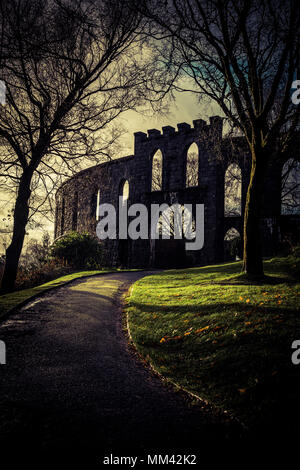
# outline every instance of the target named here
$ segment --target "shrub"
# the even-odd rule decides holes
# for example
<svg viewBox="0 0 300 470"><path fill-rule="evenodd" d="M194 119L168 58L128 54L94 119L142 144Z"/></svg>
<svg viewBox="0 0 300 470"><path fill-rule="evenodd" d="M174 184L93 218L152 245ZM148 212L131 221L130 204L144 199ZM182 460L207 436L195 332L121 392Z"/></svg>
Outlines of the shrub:
<svg viewBox="0 0 300 470"><path fill-rule="evenodd" d="M101 246L97 238L87 233L70 232L55 241L50 250L50 256L61 261L66 265L76 268L83 268L81 267L99 269L102 263L102 255Z"/></svg>
<svg viewBox="0 0 300 470"><path fill-rule="evenodd" d="M23 272L30 272L34 270L39 270L48 262L50 243L50 235L46 232L43 236L42 240L29 239L21 254L19 265L19 269L22 268Z"/></svg>
<svg viewBox="0 0 300 470"><path fill-rule="evenodd" d="M62 264L59 260L51 259L44 263L43 265L39 266L34 265L26 266L21 265L18 270L18 272L15 286L17 290L22 289L33 287L39 285L57 278L58 277L71 273L74 270L70 267L62 266Z"/></svg>

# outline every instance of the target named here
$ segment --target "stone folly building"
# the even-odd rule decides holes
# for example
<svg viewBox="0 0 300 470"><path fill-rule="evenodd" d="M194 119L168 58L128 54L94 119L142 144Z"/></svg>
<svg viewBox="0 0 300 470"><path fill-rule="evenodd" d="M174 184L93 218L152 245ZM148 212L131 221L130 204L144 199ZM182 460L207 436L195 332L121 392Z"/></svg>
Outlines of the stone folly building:
<svg viewBox="0 0 300 470"><path fill-rule="evenodd" d="M106 240L102 242L106 265L134 267L178 267L209 264L235 258L241 255L243 213L250 174L251 161L243 138L239 137L222 139L222 118L215 116L210 118L210 124L200 119L193 121L193 126L183 122L177 125L177 130L170 126L163 127L162 132L156 129L150 129L147 133L139 132L134 133L134 155L129 156L97 165L80 172L61 185L56 196L55 239L72 230L80 232L88 232L96 236L99 204L112 203L118 213L119 195L128 200L128 206L140 202L150 209L151 204L204 204L204 247L197 251L185 251L185 240L144 240ZM284 209L282 198L282 174L284 170L283 162L270 165L265 187L263 213L261 218L264 256L270 256L276 253L281 240L299 227L299 211L295 210Z"/></svg>

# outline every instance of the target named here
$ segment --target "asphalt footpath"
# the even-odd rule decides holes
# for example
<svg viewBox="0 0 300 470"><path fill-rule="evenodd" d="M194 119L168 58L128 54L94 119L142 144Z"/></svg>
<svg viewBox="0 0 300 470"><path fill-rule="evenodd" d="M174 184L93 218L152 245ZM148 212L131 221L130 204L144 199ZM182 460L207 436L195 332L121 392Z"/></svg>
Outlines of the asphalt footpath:
<svg viewBox="0 0 300 470"><path fill-rule="evenodd" d="M176 392L172 386L167 385L144 364L129 344L124 327L123 296L133 282L151 273L146 271L107 274L76 281L49 293L23 307L0 324L0 339L6 343L7 357L6 364L0 366L1 393L0 398L0 455L8 455L11 462L15 459L27 464L37 462L43 469L45 462L54 462L56 468L63 462L88 462L86 468L100 468L105 465L121 465L125 468L164 463L158 459L173 455L184 456L195 455L197 465L209 456L211 463L220 451L211 454L211 449L220 449L240 440L243 432L238 424L222 414L216 413L207 406L192 400L184 393ZM113 460L123 457L137 457L136 462ZM191 465L191 458L180 463Z"/></svg>

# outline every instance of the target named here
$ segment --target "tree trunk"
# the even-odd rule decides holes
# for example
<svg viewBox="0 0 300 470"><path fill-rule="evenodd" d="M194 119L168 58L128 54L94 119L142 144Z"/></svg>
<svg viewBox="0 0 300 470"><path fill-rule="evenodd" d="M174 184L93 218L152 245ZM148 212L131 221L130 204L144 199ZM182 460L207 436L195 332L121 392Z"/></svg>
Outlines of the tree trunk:
<svg viewBox="0 0 300 470"><path fill-rule="evenodd" d="M29 200L31 192L30 188L31 182L31 175L27 173L24 173L21 178L17 197L14 212L14 223L12 240L6 251L6 259L3 277L1 287L1 292L8 292L14 289L15 282L17 274L18 266L24 240L26 226L28 221L29 211Z"/></svg>
<svg viewBox="0 0 300 470"><path fill-rule="evenodd" d="M261 217L265 175L269 157L268 153L265 149L252 147L252 165L250 179L247 193L244 218L244 238L243 261L243 272L247 274L251 279L256 278L262 278L264 274L263 265L261 243L260 225Z"/></svg>

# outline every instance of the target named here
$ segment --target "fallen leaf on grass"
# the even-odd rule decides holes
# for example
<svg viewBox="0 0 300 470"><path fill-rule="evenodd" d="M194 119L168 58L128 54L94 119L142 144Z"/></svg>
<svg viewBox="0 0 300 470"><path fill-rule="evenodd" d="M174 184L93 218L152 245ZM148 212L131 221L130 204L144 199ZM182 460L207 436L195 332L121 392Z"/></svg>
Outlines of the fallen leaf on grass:
<svg viewBox="0 0 300 470"><path fill-rule="evenodd" d="M210 328L208 327L210 326L205 326L205 327L195 330L195 333L199 333L204 331Z"/></svg>
<svg viewBox="0 0 300 470"><path fill-rule="evenodd" d="M223 328L224 327L218 326L217 326L213 328L213 331L217 331Z"/></svg>
<svg viewBox="0 0 300 470"><path fill-rule="evenodd" d="M179 335L170 337L166 336L161 338L160 343L170 342L171 341L178 340L182 339L182 336Z"/></svg>
<svg viewBox="0 0 300 470"><path fill-rule="evenodd" d="M168 337L168 341L175 340L183 339L182 338L182 336L178 335L177 336L169 338Z"/></svg>

